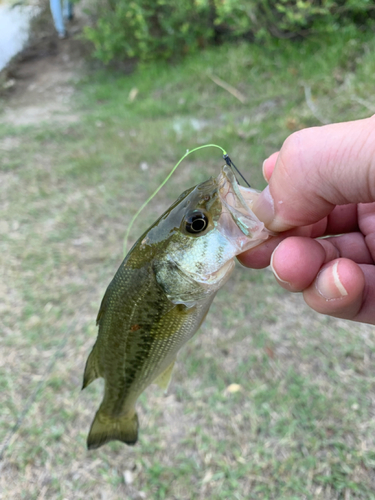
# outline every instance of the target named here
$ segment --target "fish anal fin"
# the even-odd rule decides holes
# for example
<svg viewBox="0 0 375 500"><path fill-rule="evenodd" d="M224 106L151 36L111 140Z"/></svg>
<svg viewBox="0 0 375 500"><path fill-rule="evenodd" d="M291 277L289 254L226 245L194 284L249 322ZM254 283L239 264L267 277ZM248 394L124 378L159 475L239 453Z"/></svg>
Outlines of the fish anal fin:
<svg viewBox="0 0 375 500"><path fill-rule="evenodd" d="M201 320L197 330L201 327L207 316L209 309L209 307L203 316Z"/></svg>
<svg viewBox="0 0 375 500"><path fill-rule="evenodd" d="M153 383L157 384L158 386L166 392L168 391L168 388L170 384L173 370L175 363L175 358L170 365L160 374L154 379Z"/></svg>
<svg viewBox="0 0 375 500"><path fill-rule="evenodd" d="M99 365L99 361L97 351L97 344L95 344L86 362L83 381L82 389L86 388L93 381L101 376Z"/></svg>
<svg viewBox="0 0 375 500"><path fill-rule="evenodd" d="M133 445L137 442L138 436L138 416L134 411L132 414L118 417L111 417L105 414L99 409L94 418L87 440L87 446L89 450L98 448L108 442L115 440L121 441L129 445Z"/></svg>

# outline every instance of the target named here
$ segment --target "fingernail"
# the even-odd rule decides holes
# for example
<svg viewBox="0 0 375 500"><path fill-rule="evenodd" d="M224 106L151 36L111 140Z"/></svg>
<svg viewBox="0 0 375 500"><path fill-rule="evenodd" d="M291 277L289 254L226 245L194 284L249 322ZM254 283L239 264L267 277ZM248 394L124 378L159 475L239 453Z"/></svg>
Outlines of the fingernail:
<svg viewBox="0 0 375 500"><path fill-rule="evenodd" d="M272 271L278 281L282 283L290 286L290 283L287 281L280 278L280 277L275 270L273 264L274 256L276 251L278 247L276 247L276 248L273 252L271 256L270 265Z"/></svg>
<svg viewBox="0 0 375 500"><path fill-rule="evenodd" d="M269 179L266 177L265 168L265 163L267 162L268 158L267 159L263 161L262 168L262 173L264 178L268 183Z"/></svg>
<svg viewBox="0 0 375 500"><path fill-rule="evenodd" d="M260 221L262 221L266 226L271 223L274 218L274 204L268 185L260 195L254 204L253 211Z"/></svg>
<svg viewBox="0 0 375 500"><path fill-rule="evenodd" d="M349 294L348 293L342 283L341 283L338 271L338 267L339 261L336 261L333 266L325 267L318 275L315 284L316 288L319 293L324 299L329 300L341 298Z"/></svg>

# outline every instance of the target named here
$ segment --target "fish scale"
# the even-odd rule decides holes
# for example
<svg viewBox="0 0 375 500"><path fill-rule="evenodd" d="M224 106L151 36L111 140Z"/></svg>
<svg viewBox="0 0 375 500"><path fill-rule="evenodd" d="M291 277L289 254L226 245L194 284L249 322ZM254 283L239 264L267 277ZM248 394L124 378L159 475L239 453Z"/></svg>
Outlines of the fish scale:
<svg viewBox="0 0 375 500"><path fill-rule="evenodd" d="M120 440L127 444L135 444L138 438L138 418L135 408L138 397L154 381L164 389L168 387L176 356L180 348L196 333L204 319L217 292L227 280L234 265L233 259L240 252L257 244L268 237L268 233L243 200L232 171L225 165L220 175L184 192L176 201L137 241L117 271L104 296L97 318L99 329L97 340L87 360L84 376L83 389L99 376L105 379L104 397L92 423L87 442L89 449L96 448L112 440ZM232 213L230 203L231 199L236 203Z"/></svg>

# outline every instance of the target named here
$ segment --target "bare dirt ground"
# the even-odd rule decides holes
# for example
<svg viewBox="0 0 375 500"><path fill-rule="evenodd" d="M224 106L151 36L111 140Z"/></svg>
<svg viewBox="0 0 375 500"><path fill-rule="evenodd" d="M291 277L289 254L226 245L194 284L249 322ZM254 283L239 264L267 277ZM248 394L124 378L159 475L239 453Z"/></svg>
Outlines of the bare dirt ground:
<svg viewBox="0 0 375 500"><path fill-rule="evenodd" d="M68 123L78 121L78 115L71 109L70 98L73 92L73 82L79 77L87 50L79 36L84 20L82 12L77 13L74 20L67 25L69 37L60 41L54 29L52 18L47 8L34 24L28 46L12 60L8 67L1 72L1 76L4 82L2 93L5 98L5 112L2 117L3 122L13 125L31 125L50 120Z"/></svg>

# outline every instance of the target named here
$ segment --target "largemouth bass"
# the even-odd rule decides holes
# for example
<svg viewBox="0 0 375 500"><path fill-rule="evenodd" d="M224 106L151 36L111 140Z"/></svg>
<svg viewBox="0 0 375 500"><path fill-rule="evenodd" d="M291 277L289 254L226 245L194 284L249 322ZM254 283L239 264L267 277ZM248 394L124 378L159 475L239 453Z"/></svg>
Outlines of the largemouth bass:
<svg viewBox="0 0 375 500"><path fill-rule="evenodd" d="M132 248L122 263L104 295L97 318L99 329L97 340L88 358L84 374L83 389L99 376L105 379L104 397L91 426L87 441L88 449L94 449L112 440L119 440L129 445L135 444L138 438L138 419L135 407L137 399L147 386L154 382L164 389L168 387L177 353L182 346L196 333L203 321L217 292L227 280L234 266L235 256L265 240L270 234L250 209L259 192L239 186L230 167L224 166L219 176L185 191L176 201L141 237Z"/></svg>

